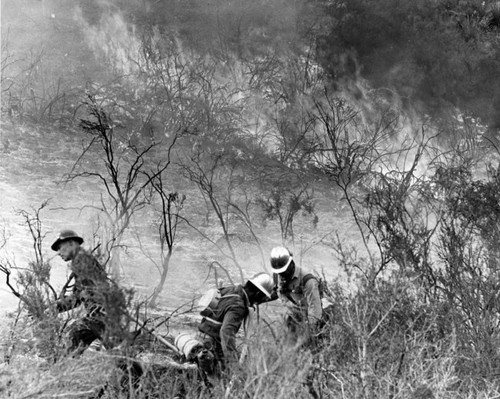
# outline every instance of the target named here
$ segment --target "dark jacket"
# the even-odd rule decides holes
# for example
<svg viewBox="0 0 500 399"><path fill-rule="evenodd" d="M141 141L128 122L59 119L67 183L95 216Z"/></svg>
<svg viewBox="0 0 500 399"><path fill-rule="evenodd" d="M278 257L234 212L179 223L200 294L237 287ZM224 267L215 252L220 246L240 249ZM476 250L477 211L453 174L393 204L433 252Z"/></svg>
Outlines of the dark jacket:
<svg viewBox="0 0 500 399"><path fill-rule="evenodd" d="M236 345L236 335L249 313L248 309L250 305L247 295L242 286L235 286L225 287L220 289L221 297L216 309L213 309L213 315L209 318L205 317L199 325L199 330L215 339L221 345L225 360L230 361L238 361L238 355Z"/></svg>
<svg viewBox="0 0 500 399"><path fill-rule="evenodd" d="M101 311L105 301L104 297L109 288L109 282L105 271L94 256L81 248L71 263L70 268L74 277L74 282L72 294L61 298L57 302L57 308L59 312L67 311L83 304L88 312Z"/></svg>

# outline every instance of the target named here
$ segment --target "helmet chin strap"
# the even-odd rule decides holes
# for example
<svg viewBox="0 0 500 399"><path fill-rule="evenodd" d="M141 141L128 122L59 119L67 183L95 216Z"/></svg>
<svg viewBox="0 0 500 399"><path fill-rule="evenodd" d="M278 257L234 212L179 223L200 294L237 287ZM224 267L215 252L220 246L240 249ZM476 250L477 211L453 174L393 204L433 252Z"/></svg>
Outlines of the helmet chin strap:
<svg viewBox="0 0 500 399"><path fill-rule="evenodd" d="M280 274L280 278L284 281L289 281L293 278L295 271L295 264L293 263L291 263L285 272Z"/></svg>

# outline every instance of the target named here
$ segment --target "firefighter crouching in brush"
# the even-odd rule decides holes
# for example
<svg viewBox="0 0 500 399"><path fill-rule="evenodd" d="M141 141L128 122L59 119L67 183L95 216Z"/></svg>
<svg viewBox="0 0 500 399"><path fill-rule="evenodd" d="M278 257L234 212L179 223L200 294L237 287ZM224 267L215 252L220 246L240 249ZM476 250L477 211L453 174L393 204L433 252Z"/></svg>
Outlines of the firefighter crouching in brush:
<svg viewBox="0 0 500 399"><path fill-rule="evenodd" d="M69 343L67 347L67 353L80 354L96 339L102 339L109 322L105 311L107 303L110 299L110 294L114 291L105 271L94 256L82 248L83 238L71 230L62 230L51 247L65 261L70 261L69 265L74 281L73 289L71 295L64 295L58 299L56 304L59 312L66 312L83 304L87 314L71 325L69 333ZM122 299L117 294L114 305L120 307Z"/></svg>
<svg viewBox="0 0 500 399"><path fill-rule="evenodd" d="M315 276L295 264L292 254L287 248L281 247L276 247L272 249L270 259L271 269L275 276L275 280L278 288L278 295L284 301L287 308L286 325L294 340L300 339L306 342L317 334L321 328L323 312L318 280Z"/></svg>
<svg viewBox="0 0 500 399"><path fill-rule="evenodd" d="M230 370L238 365L239 355L236 345L236 335L241 327L245 322L249 314L249 308L278 298L274 290L274 283L272 277L265 273L259 273L251 278L243 285L238 285L219 288L219 297L200 313L203 317L198 327L200 340L202 340L205 348L212 352L215 358L215 362L220 371Z"/></svg>

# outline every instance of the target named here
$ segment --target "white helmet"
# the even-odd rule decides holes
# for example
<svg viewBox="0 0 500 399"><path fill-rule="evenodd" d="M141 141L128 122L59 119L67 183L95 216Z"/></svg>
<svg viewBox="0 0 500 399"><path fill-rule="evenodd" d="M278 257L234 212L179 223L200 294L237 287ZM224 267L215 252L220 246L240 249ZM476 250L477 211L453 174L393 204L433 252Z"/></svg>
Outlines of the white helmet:
<svg viewBox="0 0 500 399"><path fill-rule="evenodd" d="M266 273L258 273L250 279L249 280L249 281L269 298L273 297L272 296L272 292L274 288L274 282L272 278Z"/></svg>
<svg viewBox="0 0 500 399"><path fill-rule="evenodd" d="M276 274L282 273L286 271L291 263L293 259L291 252L287 248L283 247L276 247L271 250L271 264L272 272Z"/></svg>

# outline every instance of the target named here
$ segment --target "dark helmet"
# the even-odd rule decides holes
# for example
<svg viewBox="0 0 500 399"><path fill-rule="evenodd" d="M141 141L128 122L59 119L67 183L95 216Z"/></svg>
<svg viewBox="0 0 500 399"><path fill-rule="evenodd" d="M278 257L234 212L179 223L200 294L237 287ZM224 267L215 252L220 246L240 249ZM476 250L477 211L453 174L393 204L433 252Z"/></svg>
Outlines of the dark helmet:
<svg viewBox="0 0 500 399"><path fill-rule="evenodd" d="M249 282L253 284L256 287L270 299L272 296L272 294L274 286L274 282L272 278L266 273L259 273L249 279Z"/></svg>
<svg viewBox="0 0 500 399"><path fill-rule="evenodd" d="M68 240L73 240L79 243L80 244L82 244L84 240L75 232L71 230L62 230L59 234L58 238L55 241L51 246L51 249L57 252L61 243Z"/></svg>
<svg viewBox="0 0 500 399"><path fill-rule="evenodd" d="M271 260L270 258L271 264L272 272L276 274L284 273L287 270L293 259L291 252L287 248L283 247L276 247L271 250Z"/></svg>

